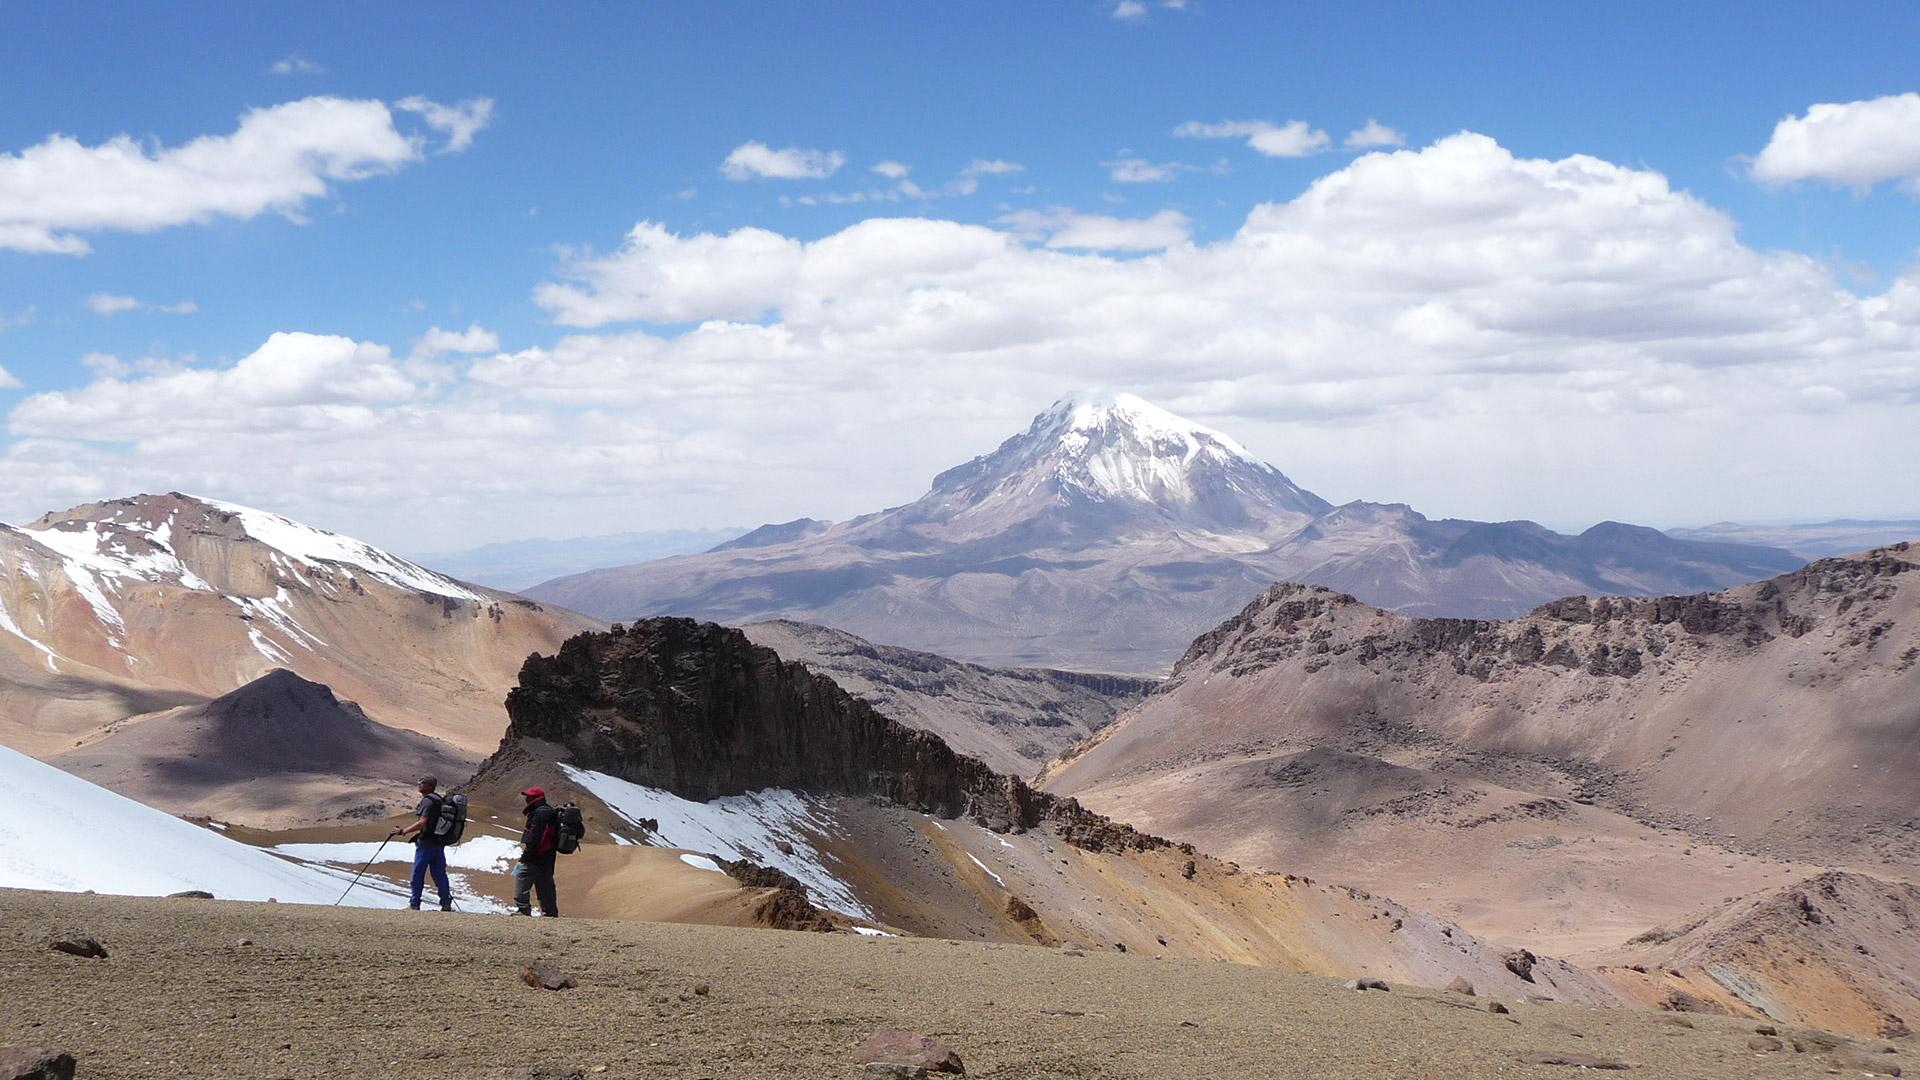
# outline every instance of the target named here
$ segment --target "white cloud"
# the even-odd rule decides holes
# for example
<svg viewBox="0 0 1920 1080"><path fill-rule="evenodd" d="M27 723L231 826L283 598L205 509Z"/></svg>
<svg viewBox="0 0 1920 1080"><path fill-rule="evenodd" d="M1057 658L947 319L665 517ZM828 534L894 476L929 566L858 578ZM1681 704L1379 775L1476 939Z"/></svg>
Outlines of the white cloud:
<svg viewBox="0 0 1920 1080"><path fill-rule="evenodd" d="M418 95L414 95L396 102L395 107L404 111L419 114L429 127L446 135L448 139L439 153L459 153L469 148L476 134L491 122L494 104L491 98L475 98L452 105L443 105Z"/></svg>
<svg viewBox="0 0 1920 1080"><path fill-rule="evenodd" d="M1785 183L1810 179L1865 190L1887 180L1901 180L1910 193L1920 194L1920 93L1905 93L1870 100L1812 105L1804 116L1790 116L1778 122L1768 143L1752 161L1752 177L1764 183Z"/></svg>
<svg viewBox="0 0 1920 1080"><path fill-rule="evenodd" d="M979 159L975 158L962 171L963 176L996 175L1009 175L1024 172L1025 166L1019 163L997 159Z"/></svg>
<svg viewBox="0 0 1920 1080"><path fill-rule="evenodd" d="M500 347L498 335L474 322L464 331L446 330L436 325L432 327L415 342L411 353L417 357L433 357L448 354L472 354L496 351Z"/></svg>
<svg viewBox="0 0 1920 1080"><path fill-rule="evenodd" d="M1173 210L1164 210L1145 218L1127 218L1081 213L1057 207L1047 211L1019 211L1002 216L998 221L1011 227L1018 235L1043 240L1046 247L1053 249L1103 251L1148 251L1162 249L1186 242L1190 235L1191 223L1185 215Z"/></svg>
<svg viewBox="0 0 1920 1080"><path fill-rule="evenodd" d="M572 259L566 272L573 284L546 283L536 290L535 299L560 325L595 326L610 322L640 320L674 322L711 318L753 319L765 310L768 296L782 294L796 273L802 245L761 228L741 228L725 236L703 234L684 239L653 222L640 222L630 231L622 248L607 256Z"/></svg>
<svg viewBox="0 0 1920 1080"><path fill-rule="evenodd" d="M326 68L296 53L287 56L275 62L268 67L268 73L276 75L315 75L324 73Z"/></svg>
<svg viewBox="0 0 1920 1080"><path fill-rule="evenodd" d="M1142 22L1148 18L1149 10L1143 0L1117 0L1111 12L1111 17L1117 20L1129 22Z"/></svg>
<svg viewBox="0 0 1920 1080"><path fill-rule="evenodd" d="M168 304L141 301L135 297L106 293L93 293L85 301L85 306L96 315L110 316L131 311L138 311L171 314L192 314L198 311L197 304L191 299Z"/></svg>
<svg viewBox="0 0 1920 1080"><path fill-rule="evenodd" d="M902 179L909 175L911 167L903 163L893 160L885 160L872 166L871 171L888 178L897 180Z"/></svg>
<svg viewBox="0 0 1920 1080"><path fill-rule="evenodd" d="M1245 138L1249 147L1268 157L1303 157L1329 149L1332 141L1325 131L1313 128L1306 121L1294 120L1279 124L1263 120L1229 120L1217 122L1188 121L1174 130L1174 136L1188 138Z"/></svg>
<svg viewBox="0 0 1920 1080"><path fill-rule="evenodd" d="M821 179L832 175L846 162L843 152L792 147L776 150L759 141L749 141L733 149L722 163L720 171L727 179L739 181L757 178L778 179Z"/></svg>
<svg viewBox="0 0 1920 1080"><path fill-rule="evenodd" d="M232 134L203 136L171 148L148 144L123 135L91 147L62 134L15 154L0 154L0 248L39 253L86 254L90 249L83 233L106 230L142 232L225 217L247 219L273 211L295 219L310 201L330 196L334 185L390 172L421 158L417 139L397 129L387 106L379 101L312 97L245 113Z"/></svg>
<svg viewBox="0 0 1920 1080"><path fill-rule="evenodd" d="M379 344L284 334L236 365L104 365L82 389L31 396L14 408L0 470L0 519L133 490L173 487L254 499L384 542L499 538L529 520L593 521L596 532L682 522L839 517L915 498L933 473L990 448L1065 390L1091 384L1124 387L1233 434L1329 498L1410 499L1429 513L1502 518L1686 520L1862 510L1913 512L1911 480L1897 468L1920 397L1920 273L1900 279L1878 297L1856 298L1816 259L1743 246L1732 219L1653 173L1588 157L1519 159L1486 137L1460 134L1423 149L1364 154L1292 197L1254 207L1235 233L1130 259L1028 243L1012 229L921 218L873 218L811 241L758 229L680 236L643 222L614 253L576 255L536 297L558 322L583 329L642 319L673 327L576 332L537 347L446 361L447 378L412 373Z"/></svg>
<svg viewBox="0 0 1920 1080"><path fill-rule="evenodd" d="M1157 162L1135 156L1123 156L1101 163L1109 172L1109 178L1115 183L1157 183L1170 182L1187 172L1210 171L1205 167L1179 161ZM1224 162L1214 165L1211 171L1224 172Z"/></svg>
<svg viewBox="0 0 1920 1080"><path fill-rule="evenodd" d="M1369 118L1365 125L1348 133L1342 144L1346 149L1372 149L1395 148L1403 146L1406 142L1404 133L1381 123L1375 119Z"/></svg>
<svg viewBox="0 0 1920 1080"><path fill-rule="evenodd" d="M102 293L94 293L86 299L86 306L97 315L111 315L136 310L141 307L141 302L133 297Z"/></svg>
<svg viewBox="0 0 1920 1080"><path fill-rule="evenodd" d="M1102 163L1110 172L1110 180L1121 183L1142 183L1169 182L1178 176L1183 167L1180 163L1154 163L1144 158L1123 158Z"/></svg>

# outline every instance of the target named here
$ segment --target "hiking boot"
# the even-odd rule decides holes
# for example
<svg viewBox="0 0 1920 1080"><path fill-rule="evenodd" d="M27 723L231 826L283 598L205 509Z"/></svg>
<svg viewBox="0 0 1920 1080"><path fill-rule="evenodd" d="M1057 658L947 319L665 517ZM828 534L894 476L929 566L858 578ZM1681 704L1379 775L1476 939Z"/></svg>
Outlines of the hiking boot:
<svg viewBox="0 0 1920 1080"><path fill-rule="evenodd" d="M529 909L526 909L518 909L510 913L513 916L531 916L533 912Z"/></svg>
<svg viewBox="0 0 1920 1080"><path fill-rule="evenodd" d="M416 911L420 910L420 903L410 903L408 906L408 910Z"/></svg>
<svg viewBox="0 0 1920 1080"><path fill-rule="evenodd" d="M453 901L449 900L441 901L440 910L444 912L450 912L454 911Z"/></svg>

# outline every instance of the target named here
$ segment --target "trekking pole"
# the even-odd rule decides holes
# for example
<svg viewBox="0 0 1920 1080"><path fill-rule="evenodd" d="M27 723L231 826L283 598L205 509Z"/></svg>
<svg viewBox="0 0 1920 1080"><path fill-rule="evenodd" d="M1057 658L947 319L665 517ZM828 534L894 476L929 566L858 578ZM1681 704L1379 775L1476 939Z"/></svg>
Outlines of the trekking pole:
<svg viewBox="0 0 1920 1080"><path fill-rule="evenodd" d="M365 873L378 858L386 843L391 841L397 833L388 835L377 847L374 854L360 872L356 874L354 878L347 888L335 902L332 906L339 906Z"/></svg>

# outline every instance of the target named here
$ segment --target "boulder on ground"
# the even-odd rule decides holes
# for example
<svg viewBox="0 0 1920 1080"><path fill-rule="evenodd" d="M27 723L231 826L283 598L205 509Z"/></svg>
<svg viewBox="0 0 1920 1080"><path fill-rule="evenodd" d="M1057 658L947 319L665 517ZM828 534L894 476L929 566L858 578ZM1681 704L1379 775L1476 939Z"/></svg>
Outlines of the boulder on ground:
<svg viewBox="0 0 1920 1080"><path fill-rule="evenodd" d="M196 890L186 890L169 894L168 899L204 899L208 900L215 899L214 894L208 891L194 889Z"/></svg>
<svg viewBox="0 0 1920 1080"><path fill-rule="evenodd" d="M0 1046L0 1080L74 1080L77 1059L71 1053L53 1048L20 1046Z"/></svg>
<svg viewBox="0 0 1920 1080"><path fill-rule="evenodd" d="M1504 958L1505 967L1522 980L1529 983L1534 981L1532 973L1537 959L1529 950L1520 949L1508 953Z"/></svg>
<svg viewBox="0 0 1920 1080"><path fill-rule="evenodd" d="M1390 991L1390 987L1385 981L1375 978L1360 978L1348 980L1343 984L1346 989L1360 991L1374 990L1383 991Z"/></svg>
<svg viewBox="0 0 1920 1080"><path fill-rule="evenodd" d="M1727 1015L1726 1008L1718 1003L1705 999L1681 989L1672 989L1659 1004L1659 1008L1667 1011L1719 1015Z"/></svg>
<svg viewBox="0 0 1920 1080"><path fill-rule="evenodd" d="M1622 1062L1599 1058L1591 1055L1560 1052L1534 1052L1517 1056L1516 1061L1522 1064L1541 1065L1553 1065L1605 1071L1619 1071L1631 1069L1632 1065Z"/></svg>
<svg viewBox="0 0 1920 1080"><path fill-rule="evenodd" d="M76 932L68 931L53 935L48 943L52 950L84 958L104 958L108 956L107 950L95 938Z"/></svg>
<svg viewBox="0 0 1920 1080"><path fill-rule="evenodd" d="M854 1064L880 1064L900 1065L938 1073L965 1074L965 1067L955 1051L931 1037L898 1029L882 1028L875 1031L854 1053Z"/></svg>
<svg viewBox="0 0 1920 1080"><path fill-rule="evenodd" d="M551 962L543 959L537 959L526 963L520 977L529 987L557 991L576 987L577 983L572 975L562 970Z"/></svg>
<svg viewBox="0 0 1920 1080"><path fill-rule="evenodd" d="M1476 991L1474 985L1464 977L1456 976L1444 988L1450 992L1462 994L1466 996L1476 996Z"/></svg>
<svg viewBox="0 0 1920 1080"><path fill-rule="evenodd" d="M1777 1037L1756 1035L1748 1040L1747 1045L1749 1050L1757 1052L1781 1052L1784 1048L1784 1043Z"/></svg>

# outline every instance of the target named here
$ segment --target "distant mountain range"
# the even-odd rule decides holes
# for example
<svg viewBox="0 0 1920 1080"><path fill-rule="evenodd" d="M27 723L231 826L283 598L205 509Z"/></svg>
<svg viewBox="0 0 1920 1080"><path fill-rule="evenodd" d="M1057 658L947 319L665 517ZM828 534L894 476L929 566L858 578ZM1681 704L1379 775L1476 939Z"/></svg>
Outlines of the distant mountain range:
<svg viewBox="0 0 1920 1080"><path fill-rule="evenodd" d="M1038 786L1113 818L1247 865L1339 880L1458 921L1476 934L1600 965L1647 1007L1682 1008L1691 994L1730 997L1771 1017L1902 1038L1920 1002L1911 973L1920 956L1913 884L1920 860L1920 546L1903 542L1735 588L1685 597L1562 599L1512 621L1405 619L1322 587L1280 583L1199 639L1154 694L1049 766Z"/></svg>
<svg viewBox="0 0 1920 1080"><path fill-rule="evenodd" d="M1277 579L1325 584L1402 613L1436 616L1515 616L1547 600L1575 593L1678 594L1726 586L1791 570L1805 561L1776 547L1677 539L1652 529L1607 522L1571 537L1527 521L1493 523L1427 518L1404 505L1355 502L1337 506L1303 488L1224 434L1184 420L1132 395L1063 399L994 451L936 476L927 494L910 504L836 523L807 519L759 528L710 552L560 577L525 590L529 596L612 620L676 613L736 624L782 618L829 625L870 639L982 663L1152 674L1164 673L1192 639Z"/></svg>
<svg viewBox="0 0 1920 1080"><path fill-rule="evenodd" d="M457 578L505 590L519 590L559 576L597 568L623 565L709 550L746 533L745 528L720 528L647 531L558 539L543 538L490 544L464 550L413 556L414 560Z"/></svg>
<svg viewBox="0 0 1920 1080"><path fill-rule="evenodd" d="M1753 525L1723 522L1697 528L1666 529L1667 534L1680 539L1765 545L1787 550L1808 560L1850 554L1903 541L1920 540L1920 519L1869 520L1840 519L1817 523L1778 525Z"/></svg>

